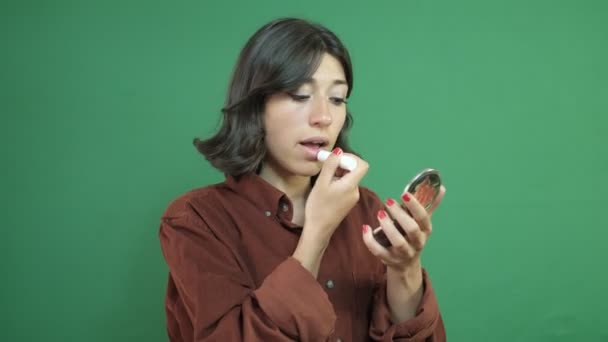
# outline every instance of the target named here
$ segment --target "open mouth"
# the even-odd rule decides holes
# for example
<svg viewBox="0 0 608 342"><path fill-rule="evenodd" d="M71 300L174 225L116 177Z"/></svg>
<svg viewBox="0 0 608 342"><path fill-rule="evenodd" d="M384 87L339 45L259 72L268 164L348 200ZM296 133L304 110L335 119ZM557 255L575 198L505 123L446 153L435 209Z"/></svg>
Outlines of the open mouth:
<svg viewBox="0 0 608 342"><path fill-rule="evenodd" d="M298 142L307 152L307 159L312 161L317 160L317 155L320 150L329 145L329 141L322 137L314 137Z"/></svg>
<svg viewBox="0 0 608 342"><path fill-rule="evenodd" d="M310 149L320 149L328 144L324 143L299 143L302 145Z"/></svg>
<svg viewBox="0 0 608 342"><path fill-rule="evenodd" d="M311 138L300 142L300 144L311 149L319 149L324 147L328 145L328 141L326 139L322 138Z"/></svg>

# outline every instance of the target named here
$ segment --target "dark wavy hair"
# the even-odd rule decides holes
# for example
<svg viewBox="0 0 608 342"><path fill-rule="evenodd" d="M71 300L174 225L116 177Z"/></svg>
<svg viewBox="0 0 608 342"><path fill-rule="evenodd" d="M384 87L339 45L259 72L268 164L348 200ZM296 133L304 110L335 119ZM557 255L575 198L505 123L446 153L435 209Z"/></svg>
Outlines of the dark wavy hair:
<svg viewBox="0 0 608 342"><path fill-rule="evenodd" d="M351 60L348 51L337 36L324 26L303 19L293 18L282 18L270 22L258 29L243 47L234 70L223 109L223 120L220 128L213 136L205 140L195 138L193 142L198 151L216 168L228 175L237 176L252 172L258 172L266 155L265 136L263 121L263 113L266 99L269 95L286 91L294 91L311 78L318 67L324 53L328 53L337 59L342 65L348 86L347 99L353 90L353 76ZM345 152L353 152L347 141L347 133L354 122L350 113L347 109L346 120L336 142Z"/></svg>

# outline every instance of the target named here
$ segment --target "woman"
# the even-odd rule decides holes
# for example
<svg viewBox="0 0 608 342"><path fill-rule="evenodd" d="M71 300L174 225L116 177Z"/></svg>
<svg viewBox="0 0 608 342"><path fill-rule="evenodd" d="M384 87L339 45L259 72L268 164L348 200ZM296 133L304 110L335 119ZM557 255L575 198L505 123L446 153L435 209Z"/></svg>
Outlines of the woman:
<svg viewBox="0 0 608 342"><path fill-rule="evenodd" d="M385 205L374 192L359 185L369 166L349 149L346 137L352 119L345 106L353 87L352 67L348 51L334 34L322 26L299 19L288 18L270 22L258 30L244 46L234 71L223 113L223 124L214 136L206 140L195 139L195 145L211 164L227 176L224 182L193 190L174 200L163 215L160 230L162 251L170 271L166 300L168 334L172 341L366 341L370 340L445 341L445 333L436 298L426 273L420 265L420 254L431 231L430 215L436 206L427 211L407 192L398 202L389 198ZM393 245L386 249L374 239L371 227L381 227ZM339 157L344 153L357 159L357 167L351 171L339 169ZM323 163L316 160L318 149L333 150L333 154ZM397 223L405 229L407 238L397 232ZM446 192L442 187L437 204Z"/></svg>

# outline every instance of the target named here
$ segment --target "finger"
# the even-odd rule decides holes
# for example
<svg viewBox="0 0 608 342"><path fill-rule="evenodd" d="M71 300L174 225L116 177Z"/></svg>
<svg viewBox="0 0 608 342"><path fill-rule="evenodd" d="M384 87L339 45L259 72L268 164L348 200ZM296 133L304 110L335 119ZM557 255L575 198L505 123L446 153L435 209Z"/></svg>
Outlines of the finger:
<svg viewBox="0 0 608 342"><path fill-rule="evenodd" d="M434 211L439 205L443 199L444 196L446 191L446 188L442 185L440 188L439 194L437 196L431 207L428 210L428 211L431 216Z"/></svg>
<svg viewBox="0 0 608 342"><path fill-rule="evenodd" d="M388 260L390 257L390 252L377 241L373 236L373 231L371 227L367 225L363 225L363 239L368 249L373 255L382 259Z"/></svg>
<svg viewBox="0 0 608 342"><path fill-rule="evenodd" d="M417 223L401 206L397 205L393 199L389 198L386 202L387 206L387 210L389 211L390 215L400 226L404 231L407 237L407 241L411 246L417 250L421 250L423 248L426 241L426 235L420 229Z"/></svg>
<svg viewBox="0 0 608 342"><path fill-rule="evenodd" d="M339 166L339 157L342 153L342 150L339 148L335 148L325 161L323 163L321 170L317 179L317 182L320 181L324 184L330 184L334 177Z"/></svg>
<svg viewBox="0 0 608 342"><path fill-rule="evenodd" d="M411 215L418 224L420 230L428 234L432 231L431 222L429 213L411 193L405 192L402 196L403 204L408 210L411 214Z"/></svg>
<svg viewBox="0 0 608 342"><path fill-rule="evenodd" d="M408 243L406 239L403 235L396 227L393 221L386 211L382 210L379 210L377 216L380 224L386 236L393 247L400 250L406 251L409 247Z"/></svg>
<svg viewBox="0 0 608 342"><path fill-rule="evenodd" d="M369 164L365 161L357 156L353 154L347 154L347 155L356 159L357 163L356 168L346 173L341 179L345 182L351 182L358 185L367 172L369 168Z"/></svg>

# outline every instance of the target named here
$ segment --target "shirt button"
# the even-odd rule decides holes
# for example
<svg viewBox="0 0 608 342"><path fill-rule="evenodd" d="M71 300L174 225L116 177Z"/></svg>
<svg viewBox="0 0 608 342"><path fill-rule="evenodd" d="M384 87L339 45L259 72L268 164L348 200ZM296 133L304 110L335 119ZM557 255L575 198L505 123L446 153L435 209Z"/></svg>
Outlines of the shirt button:
<svg viewBox="0 0 608 342"><path fill-rule="evenodd" d="M325 285L326 285L327 288L330 289L334 288L334 282L332 280L328 280Z"/></svg>
<svg viewBox="0 0 608 342"><path fill-rule="evenodd" d="M272 216L271 215L271 212L269 211L265 211L265 215L268 217Z"/></svg>
<svg viewBox="0 0 608 342"><path fill-rule="evenodd" d="M338 337L337 342L342 342L341 338L339 338Z"/></svg>
<svg viewBox="0 0 608 342"><path fill-rule="evenodd" d="M283 204L282 206L282 210L285 212L287 212L289 210L289 206L287 204Z"/></svg>

